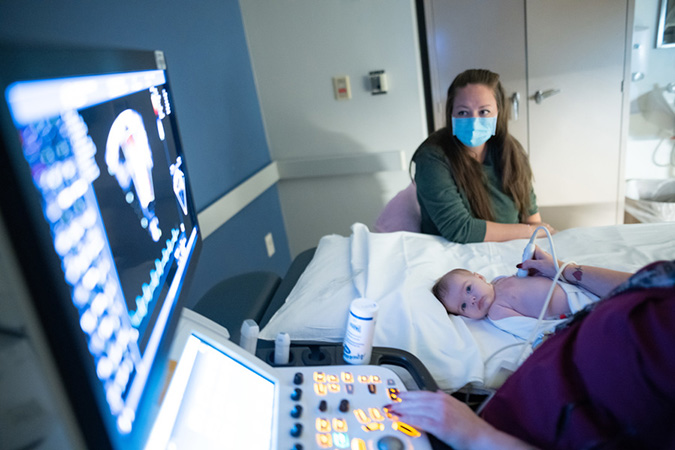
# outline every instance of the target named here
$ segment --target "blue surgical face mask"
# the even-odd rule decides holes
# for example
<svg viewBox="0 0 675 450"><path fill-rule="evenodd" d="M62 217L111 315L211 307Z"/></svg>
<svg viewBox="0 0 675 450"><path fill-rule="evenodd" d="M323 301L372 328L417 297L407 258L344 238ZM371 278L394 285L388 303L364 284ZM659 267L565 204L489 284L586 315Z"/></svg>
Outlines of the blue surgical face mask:
<svg viewBox="0 0 675 450"><path fill-rule="evenodd" d="M494 135L496 131L497 117L461 118L452 117L452 124L453 134L465 145L469 147L475 147L483 144Z"/></svg>

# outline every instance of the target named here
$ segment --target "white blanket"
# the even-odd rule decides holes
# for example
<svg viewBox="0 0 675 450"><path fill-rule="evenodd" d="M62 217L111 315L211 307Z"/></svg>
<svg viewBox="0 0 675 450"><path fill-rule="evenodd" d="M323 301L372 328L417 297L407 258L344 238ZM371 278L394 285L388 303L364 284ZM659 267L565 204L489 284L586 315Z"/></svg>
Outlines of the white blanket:
<svg viewBox="0 0 675 450"><path fill-rule="evenodd" d="M443 307L429 291L435 280L452 268L461 267L483 274L487 279L514 274L527 240L517 240L501 243L456 244L439 237L407 232L385 233L371 233L364 224L354 224L351 236L330 235L321 238L315 255L284 304L260 333L260 338L273 340L280 331L288 332L293 340L342 341L350 302L360 296L376 300L380 306L373 345L404 349L414 354L423 362L443 390L457 390L469 384L490 388L488 381L502 360L516 361L523 348L515 346L496 354L486 366L485 361L501 349L523 341L499 329L486 320L472 320L447 314ZM569 229L552 236L558 259L628 271L634 271L655 260L675 259L675 224L660 223ZM548 239L538 239L536 243L549 252Z"/></svg>

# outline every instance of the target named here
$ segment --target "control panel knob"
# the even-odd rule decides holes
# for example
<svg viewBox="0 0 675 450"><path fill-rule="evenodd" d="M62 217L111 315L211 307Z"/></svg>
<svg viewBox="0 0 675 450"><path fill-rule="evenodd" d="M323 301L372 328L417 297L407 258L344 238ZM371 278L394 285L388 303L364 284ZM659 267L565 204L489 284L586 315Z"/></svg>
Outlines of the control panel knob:
<svg viewBox="0 0 675 450"><path fill-rule="evenodd" d="M291 417L295 418L299 418L302 414L303 409L301 405L295 405L291 411L290 413Z"/></svg>
<svg viewBox="0 0 675 450"><path fill-rule="evenodd" d="M296 443L292 448L292 450L303 450L304 448L302 444Z"/></svg>
<svg viewBox="0 0 675 450"><path fill-rule="evenodd" d="M403 442L398 438L394 436L384 436L378 440L377 447L378 450L404 450L405 447Z"/></svg>
<svg viewBox="0 0 675 450"><path fill-rule="evenodd" d="M326 400L321 400L319 404L319 409L321 412L325 412L327 409L327 404Z"/></svg>
<svg viewBox="0 0 675 450"><path fill-rule="evenodd" d="M341 399L339 406L339 410L344 413L344 412L348 412L350 407L349 400L345 399L343 399L342 401Z"/></svg>
<svg viewBox="0 0 675 450"><path fill-rule="evenodd" d="M296 385L300 385L303 383L304 379L303 373L299 372L295 373L295 374L292 382Z"/></svg>
<svg viewBox="0 0 675 450"><path fill-rule="evenodd" d="M292 392L290 396L291 400L295 401L299 401L301 399L302 395L302 390L299 388L295 388Z"/></svg>
<svg viewBox="0 0 675 450"><path fill-rule="evenodd" d="M303 428L302 424L298 423L297 423L291 428L290 434L294 437L300 437L302 433L303 429Z"/></svg>

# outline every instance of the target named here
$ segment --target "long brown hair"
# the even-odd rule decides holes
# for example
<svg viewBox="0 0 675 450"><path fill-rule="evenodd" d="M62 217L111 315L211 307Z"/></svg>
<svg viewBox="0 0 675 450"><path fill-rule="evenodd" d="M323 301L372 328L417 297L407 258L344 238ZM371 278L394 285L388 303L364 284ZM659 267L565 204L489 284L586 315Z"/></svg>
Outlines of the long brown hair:
<svg viewBox="0 0 675 450"><path fill-rule="evenodd" d="M452 133L452 112L455 98L459 89L471 84L485 85L493 91L497 103L498 115L495 135L488 140L486 158L490 158L501 181L502 190L512 198L522 220L529 215L532 173L527 156L521 144L508 133L508 111L505 94L497 73L483 69L472 69L459 74L453 81L448 90L446 108L446 127L448 132L443 134L439 142L450 164L452 175L459 189L465 192L475 218L494 221L494 215L485 182L481 163L472 157L467 149Z"/></svg>

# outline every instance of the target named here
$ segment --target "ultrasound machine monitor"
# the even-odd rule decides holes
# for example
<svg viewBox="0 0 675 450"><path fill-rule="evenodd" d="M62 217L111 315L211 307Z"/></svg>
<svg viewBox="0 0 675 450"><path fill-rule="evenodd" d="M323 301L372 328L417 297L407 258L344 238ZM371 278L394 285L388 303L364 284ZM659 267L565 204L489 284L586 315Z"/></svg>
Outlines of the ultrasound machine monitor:
<svg viewBox="0 0 675 450"><path fill-rule="evenodd" d="M0 44L0 255L17 269L25 297L22 303L28 336L50 356L48 365L65 392L66 404L87 448L114 449L142 448L152 425L166 366L166 357L201 244L185 158L178 132L175 108L163 53L152 51L57 48Z"/></svg>

